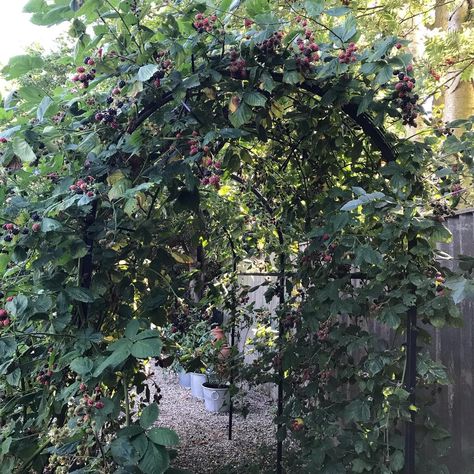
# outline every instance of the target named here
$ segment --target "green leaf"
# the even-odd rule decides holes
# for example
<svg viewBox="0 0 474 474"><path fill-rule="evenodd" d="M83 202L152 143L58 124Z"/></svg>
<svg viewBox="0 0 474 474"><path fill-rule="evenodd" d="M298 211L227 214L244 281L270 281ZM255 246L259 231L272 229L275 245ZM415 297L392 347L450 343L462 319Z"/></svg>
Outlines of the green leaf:
<svg viewBox="0 0 474 474"><path fill-rule="evenodd" d="M393 471L397 472L402 470L404 466L404 455L402 451L398 450L397 449L390 457L390 467Z"/></svg>
<svg viewBox="0 0 474 474"><path fill-rule="evenodd" d="M68 287L70 288L66 288L66 292L69 296L71 298L74 300L86 303L90 303L94 302L95 299L91 291L88 289L80 287Z"/></svg>
<svg viewBox="0 0 474 474"><path fill-rule="evenodd" d="M314 19L317 19L320 15L324 9L324 1L322 0L306 0L305 3L305 8L309 16Z"/></svg>
<svg viewBox="0 0 474 474"><path fill-rule="evenodd" d="M109 191L108 194L109 199L112 200L119 199L123 197L128 189L131 187L132 183L130 179L126 178L123 178L116 182L115 182Z"/></svg>
<svg viewBox="0 0 474 474"><path fill-rule="evenodd" d="M159 414L159 409L157 403L153 403L147 406L146 406L141 415L139 423L142 428L146 429L153 425L157 419Z"/></svg>
<svg viewBox="0 0 474 474"><path fill-rule="evenodd" d="M50 105L54 102L53 101L50 96L44 96L42 100L38 107L37 112L37 118L39 122L42 122L45 114Z"/></svg>
<svg viewBox="0 0 474 474"><path fill-rule="evenodd" d="M289 84L294 84L292 85L303 83L304 79L303 75L298 71L294 70L285 70L283 76L283 82Z"/></svg>
<svg viewBox="0 0 474 474"><path fill-rule="evenodd" d="M93 374L94 377L97 377L101 375L103 371L109 367L115 367L122 363L128 358L130 354L131 342L127 340L127 344L124 344L110 354L95 370Z"/></svg>
<svg viewBox="0 0 474 474"><path fill-rule="evenodd" d="M474 281L465 278L461 276L454 276L446 279L445 283L444 283L446 287L452 290L451 296L455 304L459 303L466 299L470 299L470 300L474 298Z"/></svg>
<svg viewBox="0 0 474 474"><path fill-rule="evenodd" d="M140 458L140 454L135 448L128 438L124 437L120 437L111 442L110 448L112 456L117 463L121 465L128 466L132 466L137 464Z"/></svg>
<svg viewBox="0 0 474 474"><path fill-rule="evenodd" d="M359 104L357 111L357 115L359 115L367 111L370 105L372 104L374 95L374 91L370 90L363 96L363 97L360 103Z"/></svg>
<svg viewBox="0 0 474 474"><path fill-rule="evenodd" d="M330 37L333 41L345 43L351 40L355 36L357 32L356 21L354 17L351 15L348 16L343 24L332 28L332 30L330 33Z"/></svg>
<svg viewBox="0 0 474 474"><path fill-rule="evenodd" d="M18 387L20 383L21 377L21 369L17 368L10 373L6 375L6 380L8 384L14 387Z"/></svg>
<svg viewBox="0 0 474 474"><path fill-rule="evenodd" d="M179 438L177 434L172 430L168 428L154 428L147 433L150 440L157 444L165 446L175 446L179 444Z"/></svg>
<svg viewBox="0 0 474 474"><path fill-rule="evenodd" d="M244 102L250 106L264 107L266 103L266 99L267 100L265 96L257 92L253 91L249 92L244 93L243 98Z"/></svg>
<svg viewBox="0 0 474 474"><path fill-rule="evenodd" d="M379 71L374 81L378 84L384 84L388 82L392 79L393 75L393 67L387 64Z"/></svg>
<svg viewBox="0 0 474 474"><path fill-rule="evenodd" d="M163 473L168 469L169 465L169 455L165 449L150 442L147 449L145 455L140 462L139 465L140 470L146 474L159 474Z"/></svg>
<svg viewBox="0 0 474 474"><path fill-rule="evenodd" d="M92 151L99 143L99 138L96 132L92 132L85 137L79 145L78 144L77 150L85 155Z"/></svg>
<svg viewBox="0 0 474 474"><path fill-rule="evenodd" d="M20 160L25 163L30 163L34 162L37 158L34 152L28 143L21 137L18 136L13 139L13 150Z"/></svg>
<svg viewBox="0 0 474 474"><path fill-rule="evenodd" d="M62 228L62 224L58 221L50 218L43 218L42 222L41 223L41 230L46 233L52 231L58 230Z"/></svg>
<svg viewBox="0 0 474 474"><path fill-rule="evenodd" d="M154 64L148 64L141 67L140 68L137 74L137 79L142 82L149 81L147 80L151 79L158 70L158 66Z"/></svg>
<svg viewBox="0 0 474 474"><path fill-rule="evenodd" d="M234 113L229 114L229 119L232 124L235 128L238 128L250 121L253 116L252 111L248 105L242 102Z"/></svg>
<svg viewBox="0 0 474 474"><path fill-rule="evenodd" d="M131 354L138 359L142 359L152 357L156 357L160 355L162 347L162 343L160 339L156 337L139 340L133 343L131 350Z"/></svg>
<svg viewBox="0 0 474 474"><path fill-rule="evenodd" d="M365 471L371 472L373 470L373 466L365 461L359 458L355 459L352 463L352 472L359 473L361 473Z"/></svg>
<svg viewBox="0 0 474 474"><path fill-rule="evenodd" d="M138 320L135 319L130 321L129 322L126 327L125 332L125 337L126 337L133 340L137 334L140 324Z"/></svg>
<svg viewBox="0 0 474 474"><path fill-rule="evenodd" d="M43 60L40 56L32 55L18 55L20 56L15 56L10 59L8 65L3 69L3 73L5 74L8 79L14 79L25 75L31 71L37 69L43 68L44 64Z"/></svg>
<svg viewBox="0 0 474 474"><path fill-rule="evenodd" d="M80 357L73 360L70 365L71 370L75 372L80 375L84 375L89 373L92 372L93 366L93 364L92 360L86 357Z"/></svg>
<svg viewBox="0 0 474 474"><path fill-rule="evenodd" d="M361 400L354 400L346 406L345 411L345 417L348 421L363 422L368 422L370 419L370 409L369 405L365 402Z"/></svg>

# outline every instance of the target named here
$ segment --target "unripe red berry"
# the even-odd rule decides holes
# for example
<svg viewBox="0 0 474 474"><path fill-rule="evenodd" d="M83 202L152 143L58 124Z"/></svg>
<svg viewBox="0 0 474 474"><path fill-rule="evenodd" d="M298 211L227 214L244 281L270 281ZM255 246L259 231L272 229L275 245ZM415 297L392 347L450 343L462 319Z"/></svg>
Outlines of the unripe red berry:
<svg viewBox="0 0 474 474"><path fill-rule="evenodd" d="M35 232L39 232L41 228L41 224L39 223L34 223L32 226L32 230Z"/></svg>
<svg viewBox="0 0 474 474"><path fill-rule="evenodd" d="M75 70L79 73L83 73L87 70L82 66L80 66Z"/></svg>

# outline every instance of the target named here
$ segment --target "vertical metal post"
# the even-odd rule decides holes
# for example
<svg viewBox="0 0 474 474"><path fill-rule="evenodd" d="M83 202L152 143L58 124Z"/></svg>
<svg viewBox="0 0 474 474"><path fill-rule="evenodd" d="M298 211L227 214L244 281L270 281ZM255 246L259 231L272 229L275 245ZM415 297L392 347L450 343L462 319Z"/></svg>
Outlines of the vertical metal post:
<svg viewBox="0 0 474 474"><path fill-rule="evenodd" d="M412 307L407 311L406 334L406 373L405 388L409 393L409 401L411 405L415 404L416 375L417 341L417 311L416 307ZM415 474L415 449L416 445L415 426L415 411L411 411L411 420L406 422L405 435L405 474Z"/></svg>
<svg viewBox="0 0 474 474"><path fill-rule="evenodd" d="M406 330L406 368L404 385L409 394L409 401L410 405L414 405L416 401L415 391L416 387L417 363L417 308L414 306L407 311ZM411 420L406 422L405 433L405 459L404 468L405 474L415 474L415 452L416 448L415 417L416 413L412 409L411 414ZM416 245L415 240L410 240L408 244L408 251Z"/></svg>
<svg viewBox="0 0 474 474"><path fill-rule="evenodd" d="M283 389L283 381L284 375L282 363L282 352L284 333L283 317L280 314L278 325L279 366L278 367L278 389L277 412L278 421L277 428L277 453L276 474L282 474L283 470L282 464L283 456L283 434L284 426L281 422L281 418L283 414L283 400L284 396ZM281 309L285 302L285 254L280 254L279 297L279 303Z"/></svg>
<svg viewBox="0 0 474 474"><path fill-rule="evenodd" d="M231 304L231 348L233 348L235 344L235 323L236 309L237 303L235 294L236 290L237 282L232 285ZM234 278L237 278L236 272L237 268L237 256L235 250L234 243L231 235L225 227L224 229L228 235L229 243L231 248L232 254L232 266ZM233 421L233 398L231 394L230 401L228 419L228 439L232 441ZM234 382L234 365L232 361L230 373L230 384L232 385Z"/></svg>

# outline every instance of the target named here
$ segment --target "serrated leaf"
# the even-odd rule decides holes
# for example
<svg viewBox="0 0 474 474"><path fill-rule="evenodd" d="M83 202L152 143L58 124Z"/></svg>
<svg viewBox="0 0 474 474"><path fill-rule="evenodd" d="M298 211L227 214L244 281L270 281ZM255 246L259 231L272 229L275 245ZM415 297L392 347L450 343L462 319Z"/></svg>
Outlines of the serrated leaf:
<svg viewBox="0 0 474 474"><path fill-rule="evenodd" d="M122 363L129 357L130 353L130 349L132 344L130 341L125 341L129 344L123 344L117 349L112 352L94 371L93 376L97 377L101 375L103 371L109 367L115 367Z"/></svg>
<svg viewBox="0 0 474 474"><path fill-rule="evenodd" d="M374 92L375 91L370 90L366 92L359 104L357 111L357 115L359 115L365 112L369 109L370 104L373 102Z"/></svg>
<svg viewBox="0 0 474 474"><path fill-rule="evenodd" d="M234 113L229 114L229 119L232 124L235 128L238 128L250 121L253 116L252 111L248 105L242 102L238 107Z"/></svg>
<svg viewBox="0 0 474 474"><path fill-rule="evenodd" d="M243 97L243 101L250 106L264 107L266 103L267 100L265 96L257 92L253 91L249 92L244 93Z"/></svg>
<svg viewBox="0 0 474 474"><path fill-rule="evenodd" d="M75 372L80 375L84 375L89 373L91 372L93 368L93 364L92 360L86 357L80 357L73 360L70 365L71 370Z"/></svg>
<svg viewBox="0 0 474 474"><path fill-rule="evenodd" d="M145 454L139 463L139 467L142 472L146 474L162 474L168 469L169 465L169 455L165 449L150 442L147 449Z"/></svg>
<svg viewBox="0 0 474 474"><path fill-rule="evenodd" d="M161 340L157 337L150 338L138 340L134 342L131 348L131 354L138 359L142 359L159 356L161 352L162 344Z"/></svg>
<svg viewBox="0 0 474 474"><path fill-rule="evenodd" d="M391 80L393 76L393 67L387 64L379 71L375 79L375 83L380 84L385 84Z"/></svg>
<svg viewBox="0 0 474 474"><path fill-rule="evenodd" d="M21 137L18 136L13 139L12 147L14 152L22 162L26 163L30 163L34 162L37 158L34 152L28 143Z"/></svg>
<svg viewBox="0 0 474 474"><path fill-rule="evenodd" d="M157 444L165 446L175 446L179 444L179 438L177 434L172 430L168 428L163 428L154 428L147 433L150 440Z"/></svg>
<svg viewBox="0 0 474 474"><path fill-rule="evenodd" d="M303 75L298 71L294 70L285 70L283 76L283 82L288 84L292 84L293 85L303 83L304 79Z"/></svg>
<svg viewBox="0 0 474 474"><path fill-rule="evenodd" d="M53 102L52 98L48 96L45 96L41 101L38 107L37 112L37 121L42 122L44 118L44 116L49 107Z"/></svg>
<svg viewBox="0 0 474 474"><path fill-rule="evenodd" d="M140 68L137 74L137 79L142 82L149 81L147 80L151 79L158 70L158 66L154 64L149 64L141 67Z"/></svg>
<svg viewBox="0 0 474 474"><path fill-rule="evenodd" d="M70 288L66 288L66 292L69 296L71 298L74 300L86 303L92 303L95 299L92 293L89 289L78 287L68 287Z"/></svg>
<svg viewBox="0 0 474 474"><path fill-rule="evenodd" d="M43 218L41 224L41 231L46 233L52 231L58 230L62 228L62 224L58 221L54 219L48 218Z"/></svg>
<svg viewBox="0 0 474 474"><path fill-rule="evenodd" d="M159 409L157 403L152 403L144 408L139 421L140 425L143 429L147 429L154 424L158 417L159 413Z"/></svg>

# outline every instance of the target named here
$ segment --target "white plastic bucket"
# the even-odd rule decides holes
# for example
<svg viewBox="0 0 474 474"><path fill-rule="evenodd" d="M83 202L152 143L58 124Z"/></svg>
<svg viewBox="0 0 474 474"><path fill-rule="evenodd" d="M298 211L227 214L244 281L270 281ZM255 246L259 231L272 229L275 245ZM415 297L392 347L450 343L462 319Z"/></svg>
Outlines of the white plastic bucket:
<svg viewBox="0 0 474 474"><path fill-rule="evenodd" d="M190 374L191 378L191 392L193 396L201 400L204 398L202 384L206 382L208 377L204 374L200 373L192 373Z"/></svg>
<svg viewBox="0 0 474 474"><path fill-rule="evenodd" d="M205 407L207 411L217 413L223 413L229 411L230 401L230 393L228 388L220 388L206 387L207 384L203 384L202 387L204 397Z"/></svg>
<svg viewBox="0 0 474 474"><path fill-rule="evenodd" d="M190 389L191 387L191 374L187 372L181 371L178 373L178 377L180 386L186 389Z"/></svg>

